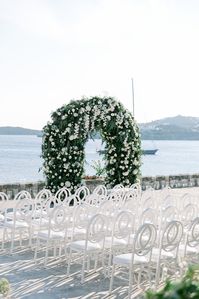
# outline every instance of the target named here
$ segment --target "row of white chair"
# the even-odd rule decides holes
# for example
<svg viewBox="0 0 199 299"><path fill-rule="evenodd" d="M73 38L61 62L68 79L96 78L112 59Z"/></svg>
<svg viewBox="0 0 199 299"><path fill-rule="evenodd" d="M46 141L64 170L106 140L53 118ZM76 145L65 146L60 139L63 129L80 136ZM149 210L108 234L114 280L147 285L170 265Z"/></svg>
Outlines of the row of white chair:
<svg viewBox="0 0 199 299"><path fill-rule="evenodd" d="M24 233L27 233L30 246L35 246L35 261L37 261L38 251L45 240L45 247L43 248L45 252L45 264L47 263L50 249L54 247L54 258L56 255L56 249L59 249L59 257L64 249L64 254L68 261L68 274L70 271L70 265L73 260L73 251L78 252L81 259L83 251L82 276L82 283L84 280L85 265L87 261L89 269L90 257L90 253L96 257L95 264L97 270L97 261L99 258L105 270L105 257L108 251L107 273L110 273L111 266L120 264L121 260L114 257L120 255L117 253L126 254L130 251L127 266L131 264L137 254L133 245L140 239L142 245L151 244L148 240L154 230L156 237L152 247L153 253L158 252L163 244L161 242L163 233L167 228L168 223L175 223L172 228L168 229L169 232L166 239L172 249L173 246L171 241L176 240L178 231L182 231L182 236L176 248L177 253L181 244L183 248L181 256L184 258L192 247L198 253L198 237L197 233L198 229L198 217L198 209L195 196L186 196L187 216L183 216L178 204L181 197L176 198L172 202L172 197L169 190L157 193L153 190L149 190L142 193L136 192L132 189L120 187L110 191L105 194L94 192L83 197L81 193L84 189L72 196L65 188L60 190L56 197L48 196L48 191L44 190L42 195L33 200L26 195L21 201L20 199L12 212L4 211L2 224L3 232L3 247L10 230L11 250L13 252L16 233L19 232L19 238L21 244ZM156 284L159 284L160 266L156 265ZM131 293L131 287L132 283L130 276L129 293ZM112 270L112 274L111 285L114 277L114 270ZM166 258L171 258L171 255L166 254ZM174 273L177 267L174 264ZM36 244L31 243L36 239ZM142 238L138 237L138 231ZM85 250L89 252L85 256ZM98 245L104 242L103 246ZM194 227L195 231L190 231ZM92 244L97 245L92 248ZM124 260L128 256L123 256ZM192 243L189 241L192 237ZM67 252L69 248L69 255Z"/></svg>

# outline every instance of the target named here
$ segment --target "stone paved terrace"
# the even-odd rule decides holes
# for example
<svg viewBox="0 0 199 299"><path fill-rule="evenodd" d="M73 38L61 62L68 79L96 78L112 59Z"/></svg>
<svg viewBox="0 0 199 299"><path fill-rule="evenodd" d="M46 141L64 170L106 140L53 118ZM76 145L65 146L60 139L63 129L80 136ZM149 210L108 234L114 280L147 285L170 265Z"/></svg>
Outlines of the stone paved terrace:
<svg viewBox="0 0 199 299"><path fill-rule="evenodd" d="M118 277L114 279L114 291L110 297L107 293L109 286L109 278L105 278L102 271L94 272L86 276L86 282L82 285L80 282L80 273L81 265L72 265L71 274L68 278L66 274L67 265L65 259L53 261L52 259L45 268L42 257L40 254L38 264L35 264L33 259L34 255L34 250L27 249L27 245L19 249L16 246L16 249L12 255L8 253L8 250L0 250L0 278L4 277L8 279L11 285L11 290L9 298L16 299L20 298L37 299L46 299L44 298L53 299L99 299L104 298L112 299L119 298L123 299L127 298L127 282L122 280ZM195 194L199 193L199 187L191 188L175 189L172 191L174 195L181 195L187 192L192 192ZM135 296L131 298L141 298L141 290L137 290Z"/></svg>
<svg viewBox="0 0 199 299"><path fill-rule="evenodd" d="M71 268L71 275L67 278L66 271L66 262L64 261L49 262L45 268L43 263L35 264L33 258L33 252L20 250L22 251L16 251L11 255L1 251L0 256L0 277L4 277L8 279L11 285L11 290L9 298L18 298L41 299L64 299L68 298L79 299L100 299L105 298L109 299L118 298L127 298L127 282L123 281L119 278L115 278L114 283L114 290L111 296L106 295L109 287L109 278L105 278L102 272L103 271L93 272L86 276L86 280L83 286L80 282L80 273L81 265L73 265ZM139 294L143 291L137 289L135 298L140 298Z"/></svg>

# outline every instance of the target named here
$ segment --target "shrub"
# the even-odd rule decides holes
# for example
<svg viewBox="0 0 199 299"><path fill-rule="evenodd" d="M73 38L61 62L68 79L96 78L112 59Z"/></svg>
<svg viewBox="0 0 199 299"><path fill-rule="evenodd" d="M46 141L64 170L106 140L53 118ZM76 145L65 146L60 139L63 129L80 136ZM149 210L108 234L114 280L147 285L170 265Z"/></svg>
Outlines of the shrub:
<svg viewBox="0 0 199 299"><path fill-rule="evenodd" d="M157 292L149 291L146 292L145 299L199 299L199 265L195 266L190 267L185 276L179 281L175 281L175 282L168 280L167 281L163 289Z"/></svg>
<svg viewBox="0 0 199 299"><path fill-rule="evenodd" d="M4 295L5 296L7 295L10 289L10 285L8 280L5 278L1 278L0 281L0 294Z"/></svg>

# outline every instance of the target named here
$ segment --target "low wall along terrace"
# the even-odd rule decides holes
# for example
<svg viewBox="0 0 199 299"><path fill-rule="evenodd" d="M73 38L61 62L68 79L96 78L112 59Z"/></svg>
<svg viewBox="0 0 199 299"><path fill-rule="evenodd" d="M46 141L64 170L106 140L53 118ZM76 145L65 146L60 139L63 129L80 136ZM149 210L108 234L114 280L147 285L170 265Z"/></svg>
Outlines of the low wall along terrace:
<svg viewBox="0 0 199 299"><path fill-rule="evenodd" d="M155 189L161 189L165 187L165 186L169 186L172 188L180 188L195 187L199 186L199 174L194 174L192 175L184 175L166 176L146 177L142 177L141 183L142 185L142 189L145 190L150 187L152 187ZM31 196L34 198L37 193L45 187L45 182L39 181L40 182L30 183L26 183L22 184L18 183L12 184L8 184L0 185L0 192L4 192L8 195L10 199L13 199L15 195L19 192L23 190L30 192ZM84 180L84 183L90 190L92 192L96 186L104 183L103 179L92 179L88 180Z"/></svg>

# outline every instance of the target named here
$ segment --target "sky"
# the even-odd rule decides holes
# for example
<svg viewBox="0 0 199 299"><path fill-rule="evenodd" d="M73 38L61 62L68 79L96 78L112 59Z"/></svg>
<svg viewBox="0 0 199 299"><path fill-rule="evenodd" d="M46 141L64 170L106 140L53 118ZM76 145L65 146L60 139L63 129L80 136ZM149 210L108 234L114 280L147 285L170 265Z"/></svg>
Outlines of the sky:
<svg viewBox="0 0 199 299"><path fill-rule="evenodd" d="M35 129L41 129L50 119L51 113L64 104L69 103L71 99L79 99L83 96L112 96L123 103L126 108L132 111L132 77L134 85L135 116L136 122L147 122L166 117L179 115L199 117L199 0L0 0L0 126L18 126Z"/></svg>

